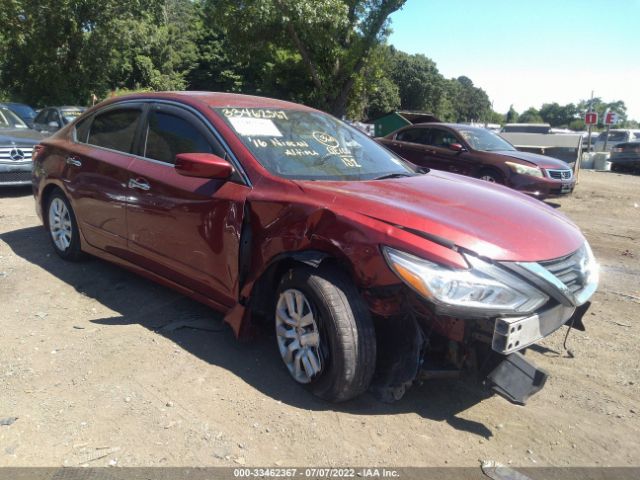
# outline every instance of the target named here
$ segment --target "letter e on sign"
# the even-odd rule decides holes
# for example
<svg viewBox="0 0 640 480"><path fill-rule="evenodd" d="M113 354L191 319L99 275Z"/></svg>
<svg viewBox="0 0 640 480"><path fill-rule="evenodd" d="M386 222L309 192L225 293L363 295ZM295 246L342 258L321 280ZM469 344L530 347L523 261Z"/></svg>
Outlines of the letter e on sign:
<svg viewBox="0 0 640 480"><path fill-rule="evenodd" d="M617 123L618 117L618 116L615 112L611 111L609 111L605 116L605 122L603 122L607 125L611 125Z"/></svg>
<svg viewBox="0 0 640 480"><path fill-rule="evenodd" d="M585 124L588 125L593 125L597 124L598 114L595 112L587 112L585 115Z"/></svg>

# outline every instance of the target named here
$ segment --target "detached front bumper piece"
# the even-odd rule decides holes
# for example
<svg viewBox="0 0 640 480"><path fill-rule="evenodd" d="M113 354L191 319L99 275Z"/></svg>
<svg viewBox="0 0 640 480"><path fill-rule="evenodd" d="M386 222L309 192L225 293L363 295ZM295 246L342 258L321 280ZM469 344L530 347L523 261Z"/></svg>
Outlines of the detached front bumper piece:
<svg viewBox="0 0 640 480"><path fill-rule="evenodd" d="M508 355L487 377L490 386L494 391L512 402L520 405L524 405L529 397L542 389L546 382L548 375L545 371L528 362L522 354L516 352Z"/></svg>

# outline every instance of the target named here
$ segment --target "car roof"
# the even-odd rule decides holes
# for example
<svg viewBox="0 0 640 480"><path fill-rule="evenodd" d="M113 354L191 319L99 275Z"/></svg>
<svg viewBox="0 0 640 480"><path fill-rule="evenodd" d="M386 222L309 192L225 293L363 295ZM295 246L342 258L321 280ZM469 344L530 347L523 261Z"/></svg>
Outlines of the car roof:
<svg viewBox="0 0 640 480"><path fill-rule="evenodd" d="M411 125L407 125L405 128L413 126L424 127L431 127L435 126L446 127L454 129L470 129L487 130L486 128L478 126L474 126L465 124L452 123L436 122L428 122L426 123L420 123Z"/></svg>
<svg viewBox="0 0 640 480"><path fill-rule="evenodd" d="M178 101L186 99L207 105L214 108L231 107L242 108L275 108L306 111L316 111L315 109L299 104L282 100L250 95L217 92L199 91L176 91L172 92L155 92L125 95L108 100L109 103L118 101L136 99L155 99L174 100Z"/></svg>

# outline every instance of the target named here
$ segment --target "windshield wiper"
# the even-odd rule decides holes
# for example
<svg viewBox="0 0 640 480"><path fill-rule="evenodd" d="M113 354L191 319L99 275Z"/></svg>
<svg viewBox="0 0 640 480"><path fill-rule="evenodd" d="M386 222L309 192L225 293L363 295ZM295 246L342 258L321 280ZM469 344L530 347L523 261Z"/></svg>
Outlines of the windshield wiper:
<svg viewBox="0 0 640 480"><path fill-rule="evenodd" d="M391 174L386 174L379 177L374 178L373 180L381 180L388 179L406 177L410 177L415 175L408 173L389 173Z"/></svg>

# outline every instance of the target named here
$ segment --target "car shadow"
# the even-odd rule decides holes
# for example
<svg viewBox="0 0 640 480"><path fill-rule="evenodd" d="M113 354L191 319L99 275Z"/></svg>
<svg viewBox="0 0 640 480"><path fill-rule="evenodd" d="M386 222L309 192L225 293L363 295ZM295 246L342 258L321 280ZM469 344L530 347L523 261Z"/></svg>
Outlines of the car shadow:
<svg viewBox="0 0 640 480"><path fill-rule="evenodd" d="M559 208L562 206L558 203L553 202L546 200L544 200L544 203L551 207L555 209Z"/></svg>
<svg viewBox="0 0 640 480"><path fill-rule="evenodd" d="M153 282L133 274L122 268L96 258L77 263L65 262L54 253L45 230L41 227L29 227L0 234L0 239L8 244L15 254L45 270L72 287L79 293L96 300L118 314L111 317L96 319L91 322L116 328L123 325L138 324L169 339L184 350L209 363L229 370L267 396L293 406L309 410L330 410L361 415L390 415L413 412L427 419L446 422L454 428L487 438L492 437L492 431L483 423L463 418L460 414L491 395L478 382L469 380L432 380L411 388L401 400L391 404L380 402L368 393L354 400L340 404L330 404L316 398L291 380L278 354L274 335L266 334L245 342L236 341L231 330L222 320L221 316L207 307ZM184 322L201 321L209 318L205 329L173 328Z"/></svg>
<svg viewBox="0 0 640 480"><path fill-rule="evenodd" d="M30 184L25 186L0 186L0 198L14 198L28 196L32 195L32 188Z"/></svg>

